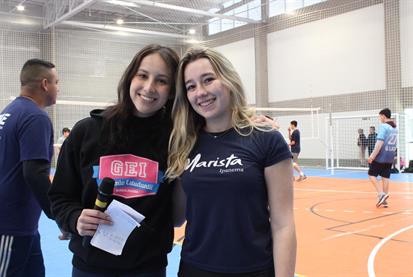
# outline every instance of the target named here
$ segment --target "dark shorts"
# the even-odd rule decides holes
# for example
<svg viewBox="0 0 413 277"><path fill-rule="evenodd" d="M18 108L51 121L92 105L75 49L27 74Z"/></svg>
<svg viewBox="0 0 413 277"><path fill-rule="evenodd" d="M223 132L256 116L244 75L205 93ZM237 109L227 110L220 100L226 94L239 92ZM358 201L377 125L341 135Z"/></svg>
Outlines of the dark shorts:
<svg viewBox="0 0 413 277"><path fill-rule="evenodd" d="M292 154L293 162L297 163L298 161L298 157L300 153L298 152L292 152Z"/></svg>
<svg viewBox="0 0 413 277"><path fill-rule="evenodd" d="M373 176L375 177L380 176L384 178L390 178L392 164L390 163L380 163L373 161L369 166L368 174L369 176Z"/></svg>
<svg viewBox="0 0 413 277"><path fill-rule="evenodd" d="M35 277L45 277L45 271L40 243L40 235L38 234L31 236L22 236L0 235L0 276L15 277L22 277L26 276Z"/></svg>
<svg viewBox="0 0 413 277"><path fill-rule="evenodd" d="M181 260L179 268L178 277L274 277L274 275L275 277L274 268L253 272L243 273L221 273L206 271L197 268L189 264L185 263Z"/></svg>

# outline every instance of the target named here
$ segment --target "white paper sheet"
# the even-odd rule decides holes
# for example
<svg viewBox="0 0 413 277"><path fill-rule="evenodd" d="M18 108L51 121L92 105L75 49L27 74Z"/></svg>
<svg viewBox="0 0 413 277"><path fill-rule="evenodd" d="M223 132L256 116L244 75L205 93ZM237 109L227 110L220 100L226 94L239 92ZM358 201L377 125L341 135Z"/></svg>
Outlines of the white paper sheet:
<svg viewBox="0 0 413 277"><path fill-rule="evenodd" d="M96 247L114 255L121 255L123 249L127 239L131 233L135 228L140 226L140 223L145 217L141 214L130 207L118 201L113 200L105 212L111 217L113 225L101 224L100 223L91 241L91 244Z"/></svg>

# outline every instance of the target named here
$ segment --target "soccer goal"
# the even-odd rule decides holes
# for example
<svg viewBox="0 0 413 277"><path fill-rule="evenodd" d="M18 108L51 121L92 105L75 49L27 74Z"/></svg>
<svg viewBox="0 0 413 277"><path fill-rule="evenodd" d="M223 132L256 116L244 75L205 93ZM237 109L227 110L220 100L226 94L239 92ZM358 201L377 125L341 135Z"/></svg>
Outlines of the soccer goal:
<svg viewBox="0 0 413 277"><path fill-rule="evenodd" d="M263 107L255 107L256 113L272 117L276 120L279 126L279 130L287 142L289 142L288 133L288 129L292 120L297 121L301 136L301 142L300 165L314 167L325 167L325 155L327 144L324 140L324 128L323 124L325 115L321 113L321 109L317 107L301 108Z"/></svg>
<svg viewBox="0 0 413 277"><path fill-rule="evenodd" d="M267 107L253 107L257 113L272 117L277 122L280 127L280 131L286 130L290 124L291 120L296 120L299 124L298 128L300 129L301 135L301 139L305 140L312 139L320 139L320 108L289 108Z"/></svg>
<svg viewBox="0 0 413 277"><path fill-rule="evenodd" d="M368 164L367 160L374 148L376 141L376 137L380 123L378 119L378 114L363 114L342 116L331 114L325 120L325 125L327 130L325 139L328 143L326 155L326 169L343 169L368 170ZM394 165L400 171L400 156L402 145L400 137L400 129L397 136L397 142L398 150ZM401 122L401 116L394 113L392 117L398 126Z"/></svg>

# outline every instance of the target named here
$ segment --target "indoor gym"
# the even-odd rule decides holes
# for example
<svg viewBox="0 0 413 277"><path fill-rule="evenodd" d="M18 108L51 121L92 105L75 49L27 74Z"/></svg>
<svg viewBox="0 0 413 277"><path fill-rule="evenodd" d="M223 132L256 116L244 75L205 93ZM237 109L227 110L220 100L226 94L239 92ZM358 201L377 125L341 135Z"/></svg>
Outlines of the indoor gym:
<svg viewBox="0 0 413 277"><path fill-rule="evenodd" d="M137 0L0 0L0 106L1 110L19 94L19 71L26 60L32 58L46 59L56 64L60 80L60 91L56 105L46 109L53 123L56 140L64 127L72 128L77 121L88 116L90 110L108 106L116 100L116 87L123 71L136 52L148 43L157 43L171 47L182 55L190 46L201 45L217 49L232 62L240 75L247 94L248 104L256 108L257 113L275 118L284 137L288 140L287 128L292 120L296 120L302 136L299 162L308 179L294 183L294 208L297 233L297 254L296 277L354 277L358 276L405 277L413 276L413 174L401 172L413 166L410 162L413 158L413 0L212 0L181 1L173 0L153 1ZM390 181L389 208L375 208L376 193L367 176L367 153L362 158L357 144L358 130L362 128L366 137L371 126L379 129L378 112L384 108L391 108L398 129L397 152ZM58 240L59 231L56 224L42 215L39 226L47 276L63 277L71 275L71 253L67 247L67 241ZM169 256L167 276L176 276L184 233L182 227L175 230L175 244Z"/></svg>

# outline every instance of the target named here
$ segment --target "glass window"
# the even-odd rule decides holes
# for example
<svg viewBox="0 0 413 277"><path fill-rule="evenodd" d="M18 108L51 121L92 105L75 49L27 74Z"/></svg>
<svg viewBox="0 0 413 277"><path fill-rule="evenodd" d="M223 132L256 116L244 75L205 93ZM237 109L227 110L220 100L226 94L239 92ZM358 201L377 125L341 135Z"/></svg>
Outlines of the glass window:
<svg viewBox="0 0 413 277"><path fill-rule="evenodd" d="M234 21L234 27L238 27L248 24L246 22L238 21Z"/></svg>
<svg viewBox="0 0 413 277"><path fill-rule="evenodd" d="M227 8L233 5L234 3L234 1L232 0L230 0L223 3L223 5L224 8Z"/></svg>
<svg viewBox="0 0 413 277"><path fill-rule="evenodd" d="M250 2L246 5L248 5L248 9L252 9L258 7L262 6L261 5L261 0L254 0Z"/></svg>
<svg viewBox="0 0 413 277"><path fill-rule="evenodd" d="M256 20L260 20L261 18L261 7L259 7L249 10L248 11L248 18Z"/></svg>
<svg viewBox="0 0 413 277"><path fill-rule="evenodd" d="M226 19L222 19L222 26L221 31L224 31L229 30L234 28L234 21L232 20Z"/></svg>
<svg viewBox="0 0 413 277"><path fill-rule="evenodd" d="M285 13L285 1L283 0L274 0L269 3L269 17L279 15Z"/></svg>
<svg viewBox="0 0 413 277"><path fill-rule="evenodd" d="M303 7L303 0L286 0L286 4L285 2L286 8L286 12L287 12L299 9Z"/></svg>
<svg viewBox="0 0 413 277"><path fill-rule="evenodd" d="M218 18L214 18L209 20L208 31L209 35L215 34L221 32L221 20Z"/></svg>
<svg viewBox="0 0 413 277"><path fill-rule="evenodd" d="M255 20L261 20L262 18L261 10L262 0L253 0L249 2L238 7L232 9L226 12L225 15L230 15L234 16L247 18ZM208 25L208 32L210 35L235 28L241 26L248 24L242 21L236 21L229 19L210 19ZM223 7L227 8L238 3L242 2L242 0L230 0L223 3ZM286 12L285 11L285 0L273 0L270 4L270 10L271 8L271 3L283 3L283 9L282 13ZM220 11L217 9L211 9L208 11L216 13Z"/></svg>
<svg viewBox="0 0 413 277"><path fill-rule="evenodd" d="M325 2L327 0L270 0L269 5L269 15L270 17L279 15L284 13L293 11L304 7L313 5L321 2Z"/></svg>
<svg viewBox="0 0 413 277"><path fill-rule="evenodd" d="M326 1L324 0L304 0L304 6L309 6L322 2Z"/></svg>
<svg viewBox="0 0 413 277"><path fill-rule="evenodd" d="M233 10L234 11L234 15L241 17L243 17L247 18L247 5L243 5L239 7L238 7Z"/></svg>
<svg viewBox="0 0 413 277"><path fill-rule="evenodd" d="M234 15L240 17L248 18L248 16L247 5L243 5L234 9ZM237 27L242 26L247 24L246 22L240 21L234 21L234 27Z"/></svg>

